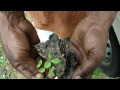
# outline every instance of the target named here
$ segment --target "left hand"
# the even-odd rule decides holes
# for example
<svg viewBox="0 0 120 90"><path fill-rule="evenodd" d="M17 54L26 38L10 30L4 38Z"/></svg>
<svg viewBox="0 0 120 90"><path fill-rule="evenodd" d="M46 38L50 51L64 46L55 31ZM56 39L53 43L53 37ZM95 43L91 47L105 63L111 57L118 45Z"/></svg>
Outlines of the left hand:
<svg viewBox="0 0 120 90"><path fill-rule="evenodd" d="M35 29L29 21L27 21L24 15L24 12L22 11L16 11L14 12L0 12L0 36L2 41L5 54L8 59L10 64L18 71L23 74L26 78L31 79L38 79L42 77L44 78L44 76L41 72L40 74L39 71L36 66L38 62L40 59L44 60L38 53L37 49L33 46L36 44L40 42L40 41L35 30Z"/></svg>

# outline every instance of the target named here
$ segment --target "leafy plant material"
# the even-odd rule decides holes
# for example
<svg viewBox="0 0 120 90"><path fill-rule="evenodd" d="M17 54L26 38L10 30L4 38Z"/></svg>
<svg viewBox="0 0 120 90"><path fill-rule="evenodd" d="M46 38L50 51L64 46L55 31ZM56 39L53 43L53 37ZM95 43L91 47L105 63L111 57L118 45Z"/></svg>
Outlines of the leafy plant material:
<svg viewBox="0 0 120 90"><path fill-rule="evenodd" d="M54 70L55 72L55 67L53 67L49 69L49 73L51 76L55 76Z"/></svg>
<svg viewBox="0 0 120 90"><path fill-rule="evenodd" d="M51 67L51 62L50 61L46 61L44 65L44 68L48 68Z"/></svg>
<svg viewBox="0 0 120 90"><path fill-rule="evenodd" d="M53 56L49 53L48 54L48 59L52 59Z"/></svg>
<svg viewBox="0 0 120 90"><path fill-rule="evenodd" d="M58 64L62 61L60 59L56 58L50 61L55 64Z"/></svg>
<svg viewBox="0 0 120 90"><path fill-rule="evenodd" d="M39 70L40 73L44 73L45 72L45 68L43 67L42 66Z"/></svg>
<svg viewBox="0 0 120 90"><path fill-rule="evenodd" d="M39 68L39 72L42 73L43 73L47 70L49 70L48 74L49 72L49 75L54 76L55 76L55 72L54 72L56 68L55 69L54 64L59 64L61 61L59 58L65 56L63 55L58 58L57 58L53 57L53 55L49 53L47 54L48 60L45 61L44 66L41 65L43 64L42 60L39 61L37 65L37 68ZM53 63L53 64L52 65L52 63Z"/></svg>
<svg viewBox="0 0 120 90"><path fill-rule="evenodd" d="M1 59L4 59L3 55L2 57L1 55Z"/></svg>
<svg viewBox="0 0 120 90"><path fill-rule="evenodd" d="M42 63L42 60L40 60L37 65L37 68L41 67Z"/></svg>

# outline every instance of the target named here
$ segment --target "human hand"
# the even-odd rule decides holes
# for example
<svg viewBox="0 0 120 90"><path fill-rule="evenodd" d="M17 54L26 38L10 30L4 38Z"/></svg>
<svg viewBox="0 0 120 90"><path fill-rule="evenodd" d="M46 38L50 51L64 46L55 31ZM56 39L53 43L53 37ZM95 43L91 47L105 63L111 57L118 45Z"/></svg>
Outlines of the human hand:
<svg viewBox="0 0 120 90"><path fill-rule="evenodd" d="M71 38L71 48L75 54L78 67L76 69L73 75L73 79L82 79L80 78L86 79L90 79L94 71L98 66L104 57L105 55L105 53L107 42L109 35L108 31L109 31L110 26L111 26L116 14L116 12L105 12L99 11L97 12L87 12L86 17L81 21L80 22L77 26Z"/></svg>
<svg viewBox="0 0 120 90"><path fill-rule="evenodd" d="M18 71L23 74L26 78L30 79L33 78L33 79L44 78L44 75L40 73L36 67L38 60L41 60L39 59L45 60L41 57L40 57L37 50L34 46L36 44L40 42L34 27L32 25L29 21L27 21L24 15L24 12L22 11L16 11L12 12L8 11L10 12L0 12L0 36L2 41L5 54L8 59L10 64Z"/></svg>

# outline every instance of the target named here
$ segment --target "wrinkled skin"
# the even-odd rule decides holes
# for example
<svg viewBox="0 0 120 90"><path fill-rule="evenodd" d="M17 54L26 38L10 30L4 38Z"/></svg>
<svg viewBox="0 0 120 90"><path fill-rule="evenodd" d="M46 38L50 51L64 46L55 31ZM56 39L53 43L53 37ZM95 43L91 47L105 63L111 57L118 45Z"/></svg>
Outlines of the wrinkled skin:
<svg viewBox="0 0 120 90"><path fill-rule="evenodd" d="M87 78L91 78L92 74L97 67L100 63L102 59L103 59L105 54L105 50L109 34L108 36L108 33L109 29L115 17L116 12L100 12L102 11L96 12L90 12L90 11L86 13L86 17L80 21L74 31L74 32L71 37L71 47L74 52L76 56L76 59L78 63L78 67L77 67L73 76L73 79ZM39 56L37 51L35 47L32 45L34 45L40 42L38 38L37 34L33 26L26 20L23 12L0 12L0 36L3 43L4 49L5 54L12 66L21 73L28 78L37 78L44 77L46 76L39 73L37 67L36 69L37 60L41 59L42 57ZM12 22L14 19L15 23Z"/></svg>
<svg viewBox="0 0 120 90"><path fill-rule="evenodd" d="M87 14L85 18L78 24L71 38L71 47L74 52L76 56L76 59L78 63L78 66L73 76L73 79L79 79L84 78L82 79L87 79L91 78L92 75L94 71L98 66L102 60L105 56L105 52L108 39L109 35L108 31L109 31L110 26L111 26L113 21L115 17L116 12L103 12L97 11L99 12L87 12Z"/></svg>
<svg viewBox="0 0 120 90"><path fill-rule="evenodd" d="M30 78L38 78L43 77L43 75L39 73L37 67L36 69L37 60L42 59L38 54L37 50L36 49L33 45L34 45L40 42L36 32L34 28L26 19L24 15L24 12L13 12L15 13L9 12L1 12L0 15L1 20L0 21L0 31L1 41L2 39L5 54L9 61L12 66L17 70L22 73L25 77Z"/></svg>

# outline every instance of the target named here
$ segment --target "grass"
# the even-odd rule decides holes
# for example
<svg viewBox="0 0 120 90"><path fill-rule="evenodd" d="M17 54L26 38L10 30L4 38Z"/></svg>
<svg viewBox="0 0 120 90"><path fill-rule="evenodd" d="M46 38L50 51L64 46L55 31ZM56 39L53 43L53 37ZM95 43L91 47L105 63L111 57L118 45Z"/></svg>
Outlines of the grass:
<svg viewBox="0 0 120 90"><path fill-rule="evenodd" d="M21 75L21 74L11 67L9 63L4 54L0 55L0 79L25 79L25 77ZM92 79L111 79L108 77L104 74L103 73L99 68L97 68L92 77ZM1 53L1 49L0 51ZM1 57L2 57L2 58L1 59Z"/></svg>
<svg viewBox="0 0 120 90"><path fill-rule="evenodd" d="M106 76L98 67L93 74L92 79L110 79L110 77Z"/></svg>
<svg viewBox="0 0 120 90"><path fill-rule="evenodd" d="M25 79L25 77L21 74L18 72L13 68L12 67L9 63L3 52L1 40L0 42L0 79Z"/></svg>

